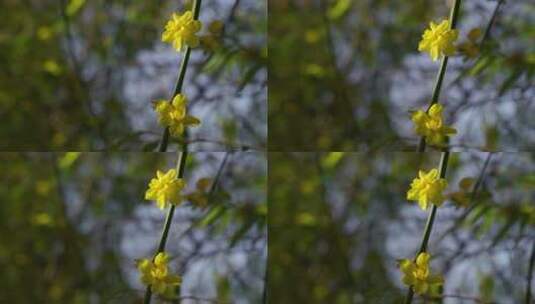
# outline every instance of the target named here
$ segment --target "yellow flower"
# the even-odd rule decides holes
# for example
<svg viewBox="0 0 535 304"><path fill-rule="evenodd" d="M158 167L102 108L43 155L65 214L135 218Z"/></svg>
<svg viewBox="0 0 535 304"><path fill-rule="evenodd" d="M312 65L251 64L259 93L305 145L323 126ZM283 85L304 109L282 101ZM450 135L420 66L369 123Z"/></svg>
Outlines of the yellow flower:
<svg viewBox="0 0 535 304"><path fill-rule="evenodd" d="M407 199L417 201L420 206L423 210L427 209L430 203L440 206L444 200L443 190L447 187L447 181L444 179L439 177L438 171L437 169L433 169L427 173L423 171L419 171L419 177L414 179L411 184L411 186L407 194Z"/></svg>
<svg viewBox="0 0 535 304"><path fill-rule="evenodd" d="M150 200L155 200L159 208L162 209L166 208L168 204L172 204L177 205L182 202L181 190L185 187L185 182L181 179L177 179L177 174L176 170L172 169L165 174L158 170L156 174L156 178L152 179L149 184L149 188L145 194L145 199Z"/></svg>
<svg viewBox="0 0 535 304"><path fill-rule="evenodd" d="M172 136L176 137L180 137L184 132L186 126L196 126L200 124L200 120L195 117L187 115L187 110L186 108L187 100L186 96L181 94L177 94L173 99L171 103L165 100L160 100L155 102L155 110L157 113L159 122L164 126L169 127L170 132Z"/></svg>
<svg viewBox="0 0 535 304"><path fill-rule="evenodd" d="M418 47L418 50L424 52L428 52L433 60L436 61L441 55L448 56L452 55L455 51L455 47L453 44L458 36L458 31L454 29L451 29L449 20L443 20L439 25L435 24L434 22L430 22L430 28L425 30L421 40Z"/></svg>
<svg viewBox="0 0 535 304"><path fill-rule="evenodd" d="M441 275L431 275L429 268L429 264L430 254L423 252L418 255L416 262L414 262L408 259L401 259L399 266L402 273L403 273L402 282L407 285L413 287L414 292L421 295L426 294L430 294L434 295L441 285L443 285L443 279Z"/></svg>
<svg viewBox="0 0 535 304"><path fill-rule="evenodd" d="M43 68L44 70L52 75L57 76L61 74L62 72L62 70L60 66L55 60L49 59L43 63Z"/></svg>
<svg viewBox="0 0 535 304"><path fill-rule="evenodd" d="M421 136L425 136L428 143L432 145L441 145L445 142L446 137L456 133L456 129L450 127L443 124L442 113L443 108L440 104L436 103L431 106L428 113L421 110L416 111L412 115L412 120L414 124L414 129L417 134Z"/></svg>
<svg viewBox="0 0 535 304"><path fill-rule="evenodd" d="M163 252L159 252L153 261L146 259L142 259L137 266L141 274L141 280L143 284L150 285L153 292L161 294L165 294L173 291L173 288L181 284L181 278L178 276L169 274L168 265L168 255Z"/></svg>
<svg viewBox="0 0 535 304"><path fill-rule="evenodd" d="M199 43L199 39L195 34L200 30L202 25L200 21L194 20L193 15L191 11L188 11L181 15L178 15L174 12L171 18L167 23L165 27L165 30L162 35L162 41L169 43L179 52L183 50L187 46L192 47L196 47Z"/></svg>

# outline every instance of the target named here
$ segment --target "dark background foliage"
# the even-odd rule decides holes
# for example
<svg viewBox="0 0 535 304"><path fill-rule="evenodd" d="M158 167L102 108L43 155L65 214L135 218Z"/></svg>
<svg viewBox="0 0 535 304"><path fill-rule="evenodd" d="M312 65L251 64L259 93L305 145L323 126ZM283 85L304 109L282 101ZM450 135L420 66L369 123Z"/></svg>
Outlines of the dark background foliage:
<svg viewBox="0 0 535 304"><path fill-rule="evenodd" d="M144 292L136 266L136 260L152 256L156 249L166 214L143 197L148 183L157 169L166 170L175 166L176 154L140 153L0 153L2 187L0 193L0 303L140 303ZM197 180L204 178L217 179L217 187L206 208L196 208L188 201L176 209L166 248L171 257L170 267L183 278L180 296L214 300L224 303L258 303L262 296L267 249L266 220L267 205L265 200L266 166L264 155L257 153L190 153L186 169L187 192L195 192ZM207 303L191 300L185 300L181 303ZM156 297L154 303L162 303Z"/></svg>
<svg viewBox="0 0 535 304"><path fill-rule="evenodd" d="M269 153L269 245L268 268L270 303L402 303L407 288L401 283L397 259L414 257L419 246L429 210L425 213L414 203L408 203L405 198L407 190L418 169L428 170L437 166L440 153L427 153L422 157L415 153ZM461 191L460 181L464 178L473 178L472 188L465 194L469 197L477 180L481 181L473 201L466 207L459 207L454 199L449 199L438 210L428 249L433 258L432 269L443 274L445 278L444 299L433 303L491 303L510 304L525 303L530 260L535 246L535 205L532 198L535 181L533 161L535 156L529 153L493 154L487 163L488 153L452 153L447 176L449 193ZM422 298L417 296L413 303L423 303Z"/></svg>
<svg viewBox="0 0 535 304"><path fill-rule="evenodd" d="M271 151L350 151L376 149L391 151L414 150L418 140L412 129L409 111L423 108L428 105L439 64L417 50L419 39L431 20L437 21L448 18L450 1L335 0L331 1L313 0L301 1L271 0L269 10L269 147ZM516 151L534 148L533 121L529 115L534 109L533 73L534 69L533 28L532 22L533 6L530 1L478 1L461 1L461 11L458 22L460 29L459 42L465 42L468 31L478 27L484 34L499 2L499 9L478 54L471 59L461 52L450 58L440 101L445 107L446 122L455 126L459 132L450 143L456 150L473 149ZM290 137L286 130L294 130Z"/></svg>
<svg viewBox="0 0 535 304"><path fill-rule="evenodd" d="M138 1L32 0L28 1L6 0L0 3L0 113L3 121L0 130L0 148L9 151L35 151L154 150L162 131L152 109L152 100L170 98L176 81L181 56L161 40L164 25L173 12L190 8L192 1ZM184 87L190 101L190 111L204 122L190 132L191 149L217 151L236 148L262 149L267 135L266 97L266 22L265 3L261 1L203 1L200 18L206 26L216 18L225 22L224 33L214 49L204 47L193 50Z"/></svg>

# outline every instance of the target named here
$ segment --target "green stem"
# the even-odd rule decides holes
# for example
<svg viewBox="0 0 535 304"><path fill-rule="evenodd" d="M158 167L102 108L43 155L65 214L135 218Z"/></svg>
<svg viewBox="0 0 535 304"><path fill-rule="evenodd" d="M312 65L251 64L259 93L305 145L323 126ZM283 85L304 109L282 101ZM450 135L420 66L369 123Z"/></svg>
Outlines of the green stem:
<svg viewBox="0 0 535 304"><path fill-rule="evenodd" d="M173 94L168 102L171 102L176 95L181 93L185 77L190 56L191 52L191 47L187 46L183 57L180 65L178 78L175 87ZM166 152L169 140L169 128L165 126L160 142L158 149L159 152ZM198 20L199 14L200 12L201 0L195 0L193 11L193 16L194 20Z"/></svg>
<svg viewBox="0 0 535 304"><path fill-rule="evenodd" d="M434 86L431 100L427 108L426 112L428 112L431 107L436 103L437 103L439 98L442 85L448 62L448 56L444 56L441 62ZM449 16L450 24L450 28L455 30L459 13L461 0L455 0L454 4L450 12L450 18ZM421 136L417 149L417 152L424 152L426 146L425 137Z"/></svg>
<svg viewBox="0 0 535 304"><path fill-rule="evenodd" d="M427 248L434 221L438 207L433 204L430 214L429 214L422 239L422 241L416 257L421 253L427 251ZM439 168L439 178L445 178L449 157L450 152L446 150L442 152L441 157ZM405 304L409 304L412 303L412 299L414 294L412 287L410 287L407 293L405 300Z"/></svg>
<svg viewBox="0 0 535 304"><path fill-rule="evenodd" d="M175 205L171 205L171 206L167 214L164 226L161 237L159 243L158 249L154 257L159 253L164 251L166 244L175 209ZM186 161L188 152L187 151L187 145L183 145L183 151L178 153L177 165L176 169L178 173L177 179L183 178L185 166ZM144 304L150 304L152 293L151 287L152 286L148 285L145 293L144 300Z"/></svg>

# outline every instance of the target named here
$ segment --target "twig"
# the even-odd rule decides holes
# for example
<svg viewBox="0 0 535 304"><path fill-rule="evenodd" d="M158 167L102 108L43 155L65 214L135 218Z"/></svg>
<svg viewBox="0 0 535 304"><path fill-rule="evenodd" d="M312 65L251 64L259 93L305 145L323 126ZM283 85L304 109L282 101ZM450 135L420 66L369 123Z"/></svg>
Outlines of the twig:
<svg viewBox="0 0 535 304"><path fill-rule="evenodd" d="M171 102L174 96L181 93L183 85L189 59L190 58L191 48L187 45L184 56L183 56L176 85L173 94L168 102ZM165 126L162 136L158 150L160 152L165 152L167 149L169 138L169 128ZM201 0L195 0L193 11L193 19L197 21L200 12Z"/></svg>
<svg viewBox="0 0 535 304"><path fill-rule="evenodd" d="M174 213L175 209L175 205L171 205L171 206L167 214L164 226L160 240L157 252L153 259L154 259L157 254L164 251L165 249L169 231ZM183 145L183 151L178 153L177 166L176 171L177 169L178 174L177 178L182 178L184 174L185 164L187 157L188 152L187 151L187 145ZM152 292L151 287L149 284L146 289L144 300L144 304L149 304L151 300Z"/></svg>
<svg viewBox="0 0 535 304"><path fill-rule="evenodd" d="M448 57L444 56L442 60L433 90L432 98L426 112L428 112L432 105L438 102L438 100L448 61ZM427 221L419 251L417 255L422 252L426 251L429 239L436 214L437 210L437 206L433 205ZM444 178L446 173L449 156L449 152L446 147L442 153L439 168L439 177ZM450 17L451 29L454 29L456 25L461 1L459 0L455 0L455 1L451 10ZM413 288L409 287L405 300L405 304L411 304L414 294ZM420 153L424 153L426 145L425 138L422 135L417 150Z"/></svg>
<svg viewBox="0 0 535 304"><path fill-rule="evenodd" d="M531 255L529 263L528 272L526 280L527 285L526 296L525 304L531 304L532 293L531 288L535 263L535 241L534 241L532 246Z"/></svg>
<svg viewBox="0 0 535 304"><path fill-rule="evenodd" d="M448 60L448 56L443 56L440 67L438 72L433 90L432 97L427 109L426 112L428 112L431 107L436 103L437 103L439 98L442 85L447 66ZM450 17L451 29L455 29L461 1L460 0L456 0L451 10ZM417 150L419 152L424 152L426 144L424 135L422 136L418 145Z"/></svg>
<svg viewBox="0 0 535 304"><path fill-rule="evenodd" d="M444 295L436 296L426 296L422 297L425 299L434 300L440 300L446 298L456 298L454 299L473 301L473 302L483 304L493 304L496 302L491 302L485 301L476 297L470 296L457 295L447 294L442 294Z"/></svg>

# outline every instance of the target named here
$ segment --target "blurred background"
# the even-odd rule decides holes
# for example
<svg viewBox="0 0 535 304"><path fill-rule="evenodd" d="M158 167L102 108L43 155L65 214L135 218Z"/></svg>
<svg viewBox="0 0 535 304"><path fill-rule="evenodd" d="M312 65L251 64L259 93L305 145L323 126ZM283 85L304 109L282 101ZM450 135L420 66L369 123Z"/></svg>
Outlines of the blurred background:
<svg viewBox="0 0 535 304"><path fill-rule="evenodd" d="M414 257L419 247L429 211L425 212L415 203L406 202L405 196L411 182L417 173L417 168L428 170L438 165L441 153L427 153L422 156L414 153L269 153L269 220L268 292L270 303L331 303L335 304L382 303L401 303L408 289L402 284L397 266L397 259ZM449 199L438 210L428 248L432 257L431 268L445 277L444 298L425 302L452 304L485 303L516 304L526 302L529 265L535 263L535 204L534 200L535 178L535 153L498 153L494 154L465 152L451 154L447 175ZM421 297L415 297L413 303L425 303ZM535 290L533 279L531 291Z"/></svg>
<svg viewBox="0 0 535 304"><path fill-rule="evenodd" d="M269 10L269 147L271 151L299 151L414 150L418 140L413 131L409 111L423 108L428 105L440 62L433 62L428 55L417 52L417 46L423 32L431 21L439 21L448 17L452 0L417 1L389 0L298 0L271 0ZM535 7L532 1L475 0L462 2L458 25L460 30L458 42L465 45L449 61L440 101L445 107L446 122L457 128L458 134L449 142L455 150L482 150L517 151L535 148L534 123L529 114L535 110L535 91L533 84L535 60L533 15ZM473 29L480 29L481 35L472 44L466 35ZM287 133L288 129L296 130L291 137Z"/></svg>
<svg viewBox="0 0 535 304"><path fill-rule="evenodd" d="M146 288L141 284L135 261L152 256L158 244L166 213L157 208L155 203L143 200L148 183L157 169L164 170L175 167L177 155L173 153L0 153L0 179L4 185L0 189L0 278L0 303L141 303ZM206 208L194 207L189 201L176 209L166 248L171 257L170 268L182 276L181 297L189 297L180 303L259 303L264 295L264 279L267 255L266 198L266 161L263 154L250 152L232 153L199 153L188 154L185 178L188 185L184 193L194 193L199 201L205 200ZM210 199L206 188L197 186L202 180L201 184L216 185ZM163 301L154 296L152 303L179 303L178 301Z"/></svg>
<svg viewBox="0 0 535 304"><path fill-rule="evenodd" d="M162 132L152 108L152 101L170 98L177 78L181 56L169 45L160 41L163 28L173 12L190 9L193 1L67 0L3 0L0 4L0 114L3 122L0 131L0 149L12 151L83 151L106 150L151 151L155 149ZM218 0L202 2L200 19L205 26L201 34L206 35L208 25L215 20L221 20L224 24L223 34L211 43L193 50L183 89L190 100L190 112L202 120L202 126L190 129L191 150L218 151L242 149L263 149L267 136L266 5L264 1L246 0Z"/></svg>

